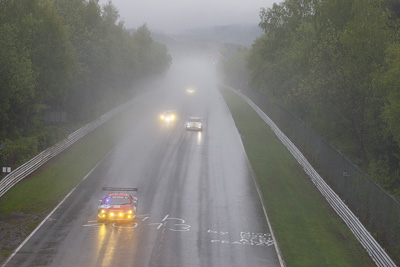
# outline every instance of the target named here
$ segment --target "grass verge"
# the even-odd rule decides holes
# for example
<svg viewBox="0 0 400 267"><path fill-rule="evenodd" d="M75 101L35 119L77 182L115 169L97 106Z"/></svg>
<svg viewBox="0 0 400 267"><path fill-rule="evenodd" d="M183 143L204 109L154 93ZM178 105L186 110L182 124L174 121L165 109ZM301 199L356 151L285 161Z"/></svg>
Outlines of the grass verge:
<svg viewBox="0 0 400 267"><path fill-rule="evenodd" d="M32 213L47 211L52 208L74 187L78 184L81 180L104 156L115 144L122 132L116 131L116 126L119 122L117 118L104 124L97 130L91 133L78 142L80 145L74 145L40 168L28 178L23 180L7 192L0 200L0 215L9 215L17 212Z"/></svg>
<svg viewBox="0 0 400 267"><path fill-rule="evenodd" d="M145 103L139 103L128 111L116 116L82 139L52 160L51 160L28 177L10 189L5 195L0 198L0 262L4 261L14 250L36 227L49 213L82 179L115 145L123 136L130 125L130 121L141 111L146 109Z"/></svg>
<svg viewBox="0 0 400 267"><path fill-rule="evenodd" d="M242 138L243 145L256 176L265 202L270 221L281 250L283 258L287 266L375 266L375 264L361 245L345 224L337 215L313 184L300 165L275 135L269 127L246 102L232 92L225 88L221 88L220 90L231 112L237 128Z"/></svg>

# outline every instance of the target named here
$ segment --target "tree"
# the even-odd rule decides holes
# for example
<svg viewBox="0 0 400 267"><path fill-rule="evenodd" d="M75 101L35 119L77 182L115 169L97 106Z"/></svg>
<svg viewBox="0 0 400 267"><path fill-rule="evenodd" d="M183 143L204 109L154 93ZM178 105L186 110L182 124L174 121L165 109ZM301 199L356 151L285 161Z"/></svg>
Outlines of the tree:
<svg viewBox="0 0 400 267"><path fill-rule="evenodd" d="M306 122L359 166L372 175L376 180L383 181L383 185L400 187L398 170L399 139L399 114L397 89L398 81L397 51L398 41L397 33L399 26L393 14L396 4L390 0L323 0L317 1L287 0L268 9L262 9L260 13L260 26L264 31L264 35L255 41L249 54L248 65L252 87L266 94L275 101L284 106Z"/></svg>
<svg viewBox="0 0 400 267"><path fill-rule="evenodd" d="M34 73L28 51L19 45L16 26L15 24L5 23L1 23L0 30L0 59L0 96L0 140L4 140L7 136L20 134L16 126L19 125L19 120L24 120L24 116L32 110L27 105L35 95L34 88L35 84Z"/></svg>
<svg viewBox="0 0 400 267"><path fill-rule="evenodd" d="M235 87L241 89L247 89L249 81L249 77L247 67L247 59L249 54L249 50L245 47L238 47L236 50L229 53L225 53L225 57L221 61L220 65L222 65L222 70L226 78L228 84L230 84Z"/></svg>

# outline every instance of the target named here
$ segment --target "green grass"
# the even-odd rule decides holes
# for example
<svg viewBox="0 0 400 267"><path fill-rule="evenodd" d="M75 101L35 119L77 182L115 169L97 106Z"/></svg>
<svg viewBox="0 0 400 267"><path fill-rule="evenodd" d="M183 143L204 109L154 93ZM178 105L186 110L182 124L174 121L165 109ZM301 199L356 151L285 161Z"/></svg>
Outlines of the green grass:
<svg viewBox="0 0 400 267"><path fill-rule="evenodd" d="M112 119L87 136L55 158L46 164L44 168L39 169L28 178L23 180L8 191L5 195L0 198L0 215L9 215L15 213L38 213L51 211L68 192L74 188L91 169L113 148L124 132L125 122L132 118L132 114L138 114L138 112L126 112ZM132 108L136 110L139 109L143 110L143 104Z"/></svg>
<svg viewBox="0 0 400 267"><path fill-rule="evenodd" d="M37 226L46 215L62 200L102 158L114 147L116 143L122 136L124 132L125 121L129 118L130 114L127 112L112 119L69 148L28 177L10 189L5 195L0 198L0 214L4 223L1 228L5 231L9 231L3 236L5 244L0 241L0 262L8 257L12 252Z"/></svg>
<svg viewBox="0 0 400 267"><path fill-rule="evenodd" d="M364 249L341 219L336 214L313 184L300 165L274 134L267 124L260 118L246 102L227 89L221 87L221 92L231 112L242 139L248 157L256 176L266 204L267 212L284 259L287 266L376 266Z"/></svg>
<svg viewBox="0 0 400 267"><path fill-rule="evenodd" d="M313 185L300 166L267 126L247 104L228 90L221 90L231 110L237 127L241 133L243 142L250 161L258 180L267 208L269 217L287 266L375 266L370 258L346 226L328 205L325 200ZM146 102L132 108L132 112L127 112L113 119L70 148L29 178L16 185L0 199L0 215L7 215L15 213L46 213L55 207L58 203L114 146L124 133L124 127L131 118L132 114L139 114L146 110ZM8 250L0 253L9 254ZM29 228L35 227L29 224Z"/></svg>

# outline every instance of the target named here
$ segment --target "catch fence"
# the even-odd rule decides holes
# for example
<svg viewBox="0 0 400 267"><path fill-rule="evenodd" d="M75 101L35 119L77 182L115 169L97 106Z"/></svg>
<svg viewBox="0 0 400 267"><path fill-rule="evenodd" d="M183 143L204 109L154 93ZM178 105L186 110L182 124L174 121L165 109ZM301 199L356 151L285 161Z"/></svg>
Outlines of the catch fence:
<svg viewBox="0 0 400 267"><path fill-rule="evenodd" d="M9 190L15 185L40 167L48 161L59 154L79 140L115 116L128 109L136 102L139 101L140 97L137 97L132 100L121 105L113 109L106 113L101 116L96 120L87 124L81 128L69 135L67 138L53 146L43 151L39 154L13 171L1 180L0 181L0 198Z"/></svg>
<svg viewBox="0 0 400 267"><path fill-rule="evenodd" d="M312 163L324 177L325 182L329 185L357 217L380 244L385 248L386 252L390 254L393 260L398 263L400 262L400 202L395 198L387 194L380 186L375 183L363 172L336 149L331 146L320 136L306 125L299 119L285 109L270 100L264 95L258 92L252 91L246 91L246 95L266 114L270 117L279 128L293 143Z"/></svg>

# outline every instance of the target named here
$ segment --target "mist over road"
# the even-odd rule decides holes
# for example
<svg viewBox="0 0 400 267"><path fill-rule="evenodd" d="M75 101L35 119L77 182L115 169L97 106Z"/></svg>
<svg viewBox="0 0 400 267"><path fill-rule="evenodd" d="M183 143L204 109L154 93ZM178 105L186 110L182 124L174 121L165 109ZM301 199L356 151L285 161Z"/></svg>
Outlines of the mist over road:
<svg viewBox="0 0 400 267"><path fill-rule="evenodd" d="M154 90L143 98L148 104L138 117L132 114L132 120L127 121L131 126L125 137L117 145L42 225L9 262L6 266L279 266L278 257L246 159L240 138L225 102L218 91L214 64L206 58L191 58L174 62L170 71ZM104 186L138 187L138 218L135 224L98 224L96 220L98 200L104 196L100 189ZM204 131L185 131L184 122L187 116L199 116L204 118ZM159 120L159 114L164 110L176 110L178 117L174 124L166 124ZM185 93L188 86L197 90L192 94Z"/></svg>

